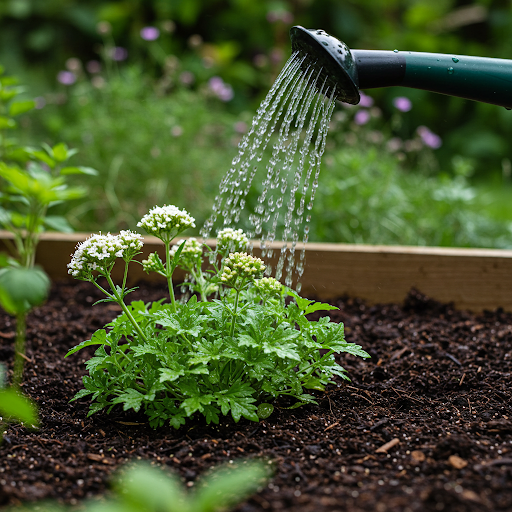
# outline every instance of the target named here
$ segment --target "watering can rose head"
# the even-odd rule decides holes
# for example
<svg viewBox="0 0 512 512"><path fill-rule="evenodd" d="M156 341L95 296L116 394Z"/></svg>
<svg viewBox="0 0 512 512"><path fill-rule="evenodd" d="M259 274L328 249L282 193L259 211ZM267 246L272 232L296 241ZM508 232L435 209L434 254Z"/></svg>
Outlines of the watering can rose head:
<svg viewBox="0 0 512 512"><path fill-rule="evenodd" d="M147 213L136 226L144 228L148 234L156 236L165 242L168 242L187 229L195 226L195 219L188 214L185 210L181 210L173 205L165 205L162 207L156 206Z"/></svg>
<svg viewBox="0 0 512 512"><path fill-rule="evenodd" d="M266 267L262 259L243 253L238 252L236 253L230 253L228 257L225 259L220 280L225 286L241 290L245 284L261 277Z"/></svg>
<svg viewBox="0 0 512 512"><path fill-rule="evenodd" d="M71 262L68 265L68 273L79 279L88 281L94 279L93 272L96 271L102 275L110 272L117 258L121 258L126 262L130 261L139 252L143 245L141 236L137 233L126 230L121 232L117 235L113 235L108 232L106 235L98 234L93 235L82 243L78 244L75 252L72 256Z"/></svg>

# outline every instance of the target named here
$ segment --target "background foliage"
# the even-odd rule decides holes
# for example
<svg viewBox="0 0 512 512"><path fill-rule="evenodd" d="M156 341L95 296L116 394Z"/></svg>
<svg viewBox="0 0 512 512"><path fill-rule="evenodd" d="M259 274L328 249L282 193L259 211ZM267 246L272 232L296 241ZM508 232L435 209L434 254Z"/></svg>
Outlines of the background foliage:
<svg viewBox="0 0 512 512"><path fill-rule="evenodd" d="M480 0L471 2L411 0L261 0L106 1L102 0L9 0L0 5L0 60L10 72L20 75L42 107L36 117L25 116L22 134L27 143L41 137L51 144L60 139L80 150L81 161L101 171L90 200L72 212L71 221L77 229L116 229L131 225L131 219L120 212L132 210L134 217L169 194L169 201L197 211L199 223L212 203L216 186L235 152L236 143L290 53L288 29L295 24L324 29L346 42L351 48L394 49L512 58L512 9L504 0ZM367 141L360 139L356 146L344 151L341 135L330 130L337 147L331 147L333 167L324 167L316 209L340 213L339 219L370 214L366 208L357 208L366 194L374 198L374 217L381 221L383 210L396 220L395 233L381 228L377 237L362 227L370 218L346 224L345 230L316 225L311 238L339 241L494 246L508 245L512 215L511 159L512 113L502 108L411 89L391 88L368 91L380 112L373 128L387 138L414 139L416 127L424 124L441 137L443 145L425 160L416 158L414 150L391 155L374 139L375 152L366 154ZM380 195L377 185L353 188L350 205L341 212L325 198L336 197L338 185L351 176L340 167L356 158L359 178L375 171L381 185L387 175L401 193ZM398 128L392 124L396 96L409 97L413 106ZM462 185L469 193L436 193L437 200L431 200L434 188L459 190ZM142 30L149 26L159 30L157 39ZM436 232L436 225L448 230L449 234ZM443 208L428 208L443 203Z"/></svg>

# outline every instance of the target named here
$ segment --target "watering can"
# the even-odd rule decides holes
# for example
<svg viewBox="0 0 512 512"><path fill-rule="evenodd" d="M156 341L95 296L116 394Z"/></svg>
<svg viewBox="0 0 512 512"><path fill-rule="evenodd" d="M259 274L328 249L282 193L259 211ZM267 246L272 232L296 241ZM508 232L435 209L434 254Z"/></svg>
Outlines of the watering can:
<svg viewBox="0 0 512 512"><path fill-rule="evenodd" d="M323 86L335 91L334 95L338 100L352 104L358 104L360 100L359 90L364 89L397 86L420 89L492 104L512 109L512 60L469 56L404 51L360 50L352 50L344 43L322 30L304 28L300 26L294 26L290 31L292 50L304 58L301 65L302 70L311 70L312 66L318 76L316 81L317 87Z"/></svg>

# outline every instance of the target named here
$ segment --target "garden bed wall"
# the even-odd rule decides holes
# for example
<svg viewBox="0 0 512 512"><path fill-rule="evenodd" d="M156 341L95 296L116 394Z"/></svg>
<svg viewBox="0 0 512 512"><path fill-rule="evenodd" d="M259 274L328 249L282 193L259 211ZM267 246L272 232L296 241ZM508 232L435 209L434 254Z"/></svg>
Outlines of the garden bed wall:
<svg viewBox="0 0 512 512"><path fill-rule="evenodd" d="M302 281L302 295L328 300L345 294L364 299L370 303L401 302L412 287L441 302L453 302L457 308L478 311L500 307L512 312L512 250L446 248L309 243L306 250L306 266ZM53 280L69 278L66 267L77 243L86 239L88 235L79 233L69 234L47 233L42 236L38 249L37 263L43 267ZM143 258L155 251L162 253L163 245L157 238L144 236ZM133 265L130 271L131 284L143 279L152 280L160 276L144 274L141 266ZM5 244L13 238L9 233L0 231L0 250L5 250ZM176 274L176 282L180 282L184 274ZM210 240L208 245L213 245L216 241ZM257 248L254 255L260 255ZM276 242L275 247L279 248L280 244Z"/></svg>

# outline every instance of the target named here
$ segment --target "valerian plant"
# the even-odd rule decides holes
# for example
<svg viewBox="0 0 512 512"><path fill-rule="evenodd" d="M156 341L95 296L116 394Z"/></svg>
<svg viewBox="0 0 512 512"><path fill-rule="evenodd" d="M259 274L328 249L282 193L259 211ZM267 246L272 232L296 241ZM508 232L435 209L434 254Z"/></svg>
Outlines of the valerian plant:
<svg viewBox="0 0 512 512"><path fill-rule="evenodd" d="M4 69L0 67L0 227L12 232L12 240L5 240L11 257L2 257L0 265L0 305L9 313L16 316L15 360L12 383L17 388L22 382L25 346L26 317L31 308L43 302L49 290L49 280L44 271L35 267L36 250L41 233L49 228L59 231L73 231L63 216L48 215L48 210L53 206L84 196L86 191L80 187L67 186L66 179L69 174L96 174L95 170L85 167L70 166L67 162L76 152L60 142L52 147L44 143L41 148L23 147L11 133L17 126L17 117L35 108L35 100L20 99L24 91L15 77L4 75Z"/></svg>
<svg viewBox="0 0 512 512"><path fill-rule="evenodd" d="M344 369L335 362L335 354L344 352L365 358L370 356L359 346L345 341L343 324L331 322L327 316L313 322L307 318L307 314L338 308L303 298L271 277L264 277L265 263L244 251L248 245L247 237L239 230L221 230L216 250L208 256L196 239L183 240L171 247L172 239L195 223L188 213L173 206L153 208L139 223L147 232L160 238L165 245L165 259L153 252L142 264L145 271L158 273L167 279L170 303L162 300L147 304L141 301L125 303L128 267L142 248L142 237L134 232L123 231L118 235L95 235L78 245L69 265L69 272L78 279L90 281L106 295L106 300L118 303L124 311L104 328L96 331L90 339L72 348L66 357L88 346L100 345L86 365L90 375L83 377L84 388L73 398L92 397L89 415L104 409L108 412L119 403L124 410L145 411L153 428L167 423L177 429L195 414L203 414L207 423L218 423L220 416L230 414L237 423L242 417L254 421L270 415L273 409L272 403L279 397L289 397L293 407L316 402L308 390L323 390L335 375L348 379ZM177 266L184 268L193 278L190 285L195 293L186 301L175 301L172 276ZM114 283L111 273L117 259L124 260L125 271L122 283Z"/></svg>

